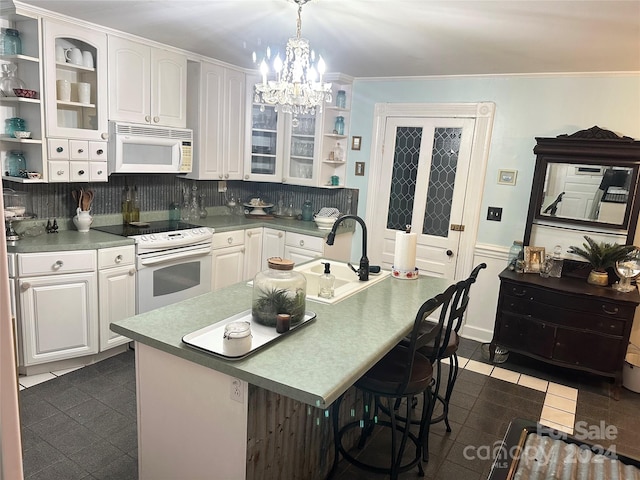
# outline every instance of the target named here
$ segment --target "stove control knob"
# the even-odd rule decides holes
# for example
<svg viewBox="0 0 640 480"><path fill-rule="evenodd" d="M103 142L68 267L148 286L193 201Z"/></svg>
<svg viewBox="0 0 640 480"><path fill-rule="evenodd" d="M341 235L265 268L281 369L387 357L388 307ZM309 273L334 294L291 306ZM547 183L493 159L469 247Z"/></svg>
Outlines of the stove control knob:
<svg viewBox="0 0 640 480"><path fill-rule="evenodd" d="M141 237L141 241L147 241L147 237L146 235L142 235Z"/></svg>
<svg viewBox="0 0 640 480"><path fill-rule="evenodd" d="M151 236L150 234L150 238L152 242L153 241L156 240L156 236L152 234Z"/></svg>

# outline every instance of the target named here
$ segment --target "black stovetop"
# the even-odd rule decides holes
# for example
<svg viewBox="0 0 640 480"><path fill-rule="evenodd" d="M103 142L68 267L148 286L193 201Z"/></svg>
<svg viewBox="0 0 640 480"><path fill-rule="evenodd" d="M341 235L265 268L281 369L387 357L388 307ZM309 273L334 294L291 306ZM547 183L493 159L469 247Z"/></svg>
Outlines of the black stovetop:
<svg viewBox="0 0 640 480"><path fill-rule="evenodd" d="M127 237L137 235L142 235L192 229L200 227L198 225L194 225L186 222L163 220L162 221L144 222L140 222L140 225L129 225L125 224L101 226L97 227L92 227L92 229L121 236Z"/></svg>

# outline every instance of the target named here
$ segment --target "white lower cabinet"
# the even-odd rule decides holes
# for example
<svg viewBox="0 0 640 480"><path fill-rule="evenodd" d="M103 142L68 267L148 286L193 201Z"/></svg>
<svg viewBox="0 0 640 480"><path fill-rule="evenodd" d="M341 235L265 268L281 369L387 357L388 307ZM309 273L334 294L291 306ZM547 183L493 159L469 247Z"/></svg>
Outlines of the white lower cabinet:
<svg viewBox="0 0 640 480"><path fill-rule="evenodd" d="M95 250L46 253L18 254L18 281L17 286L19 299L20 365L27 366L98 353L99 346L98 325L98 306L96 260Z"/></svg>
<svg viewBox="0 0 640 480"><path fill-rule="evenodd" d="M245 248L244 271L244 280L252 280L259 271L261 271L264 240L263 235L263 227L258 228L248 229L245 232Z"/></svg>
<svg viewBox="0 0 640 480"><path fill-rule="evenodd" d="M136 283L135 254L135 246L106 248L98 250L99 327L99 334L100 352L128 342L129 339L110 330L110 323L124 319L135 315Z"/></svg>
<svg viewBox="0 0 640 480"><path fill-rule="evenodd" d="M267 259L271 257L285 257L285 232L269 228L264 228L262 244L262 252L261 269L264 270L268 269Z"/></svg>
<svg viewBox="0 0 640 480"><path fill-rule="evenodd" d="M212 291L214 291L241 281L244 279L245 252L244 238L245 240L245 234L244 230L237 230L239 231L214 233L213 237L212 270Z"/></svg>

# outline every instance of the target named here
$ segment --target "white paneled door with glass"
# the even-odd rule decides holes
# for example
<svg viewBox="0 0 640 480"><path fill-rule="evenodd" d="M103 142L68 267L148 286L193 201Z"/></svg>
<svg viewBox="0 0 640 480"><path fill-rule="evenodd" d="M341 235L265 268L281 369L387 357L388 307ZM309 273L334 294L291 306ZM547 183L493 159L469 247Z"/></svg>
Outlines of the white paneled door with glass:
<svg viewBox="0 0 640 480"><path fill-rule="evenodd" d="M375 204L376 215L368 220L375 234L371 240L372 257L389 269L393 266L396 231L404 231L409 224L412 232L417 233L416 264L422 274L454 279L463 223L463 211L467 185L475 120L450 118L388 117L386 126L384 140L383 164L372 200Z"/></svg>

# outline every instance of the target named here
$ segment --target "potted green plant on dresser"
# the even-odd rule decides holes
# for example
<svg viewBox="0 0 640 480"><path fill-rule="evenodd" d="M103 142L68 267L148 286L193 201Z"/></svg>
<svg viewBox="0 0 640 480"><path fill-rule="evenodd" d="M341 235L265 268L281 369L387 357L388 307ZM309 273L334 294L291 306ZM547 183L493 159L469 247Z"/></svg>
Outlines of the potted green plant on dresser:
<svg viewBox="0 0 640 480"><path fill-rule="evenodd" d="M570 246L567 252L583 258L588 261L592 268L587 279L587 282L594 285L607 286L609 282L607 269L615 267L617 261L625 259L629 253L633 251L636 247L632 245L622 245L614 243L597 242L585 234L586 243L583 243L583 247Z"/></svg>

